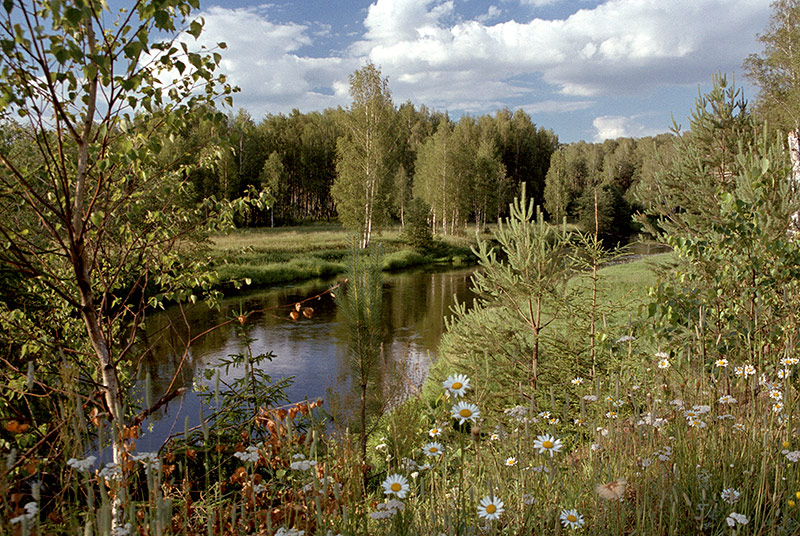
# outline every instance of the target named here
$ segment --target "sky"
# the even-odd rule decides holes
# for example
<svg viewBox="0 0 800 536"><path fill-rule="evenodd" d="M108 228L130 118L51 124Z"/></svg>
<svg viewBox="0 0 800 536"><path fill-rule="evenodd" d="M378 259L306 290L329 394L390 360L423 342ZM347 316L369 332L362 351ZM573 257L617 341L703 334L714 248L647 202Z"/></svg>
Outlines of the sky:
<svg viewBox="0 0 800 536"><path fill-rule="evenodd" d="M371 60L387 79L396 106L406 101L447 112L452 116L493 114L500 108L524 109L538 126L554 130L561 142L602 141L607 138L647 136L669 131L673 119L685 128L699 91L709 91L713 75L720 72L732 77L748 99L755 98L757 89L748 84L741 65L748 55L764 50L756 35L767 30L771 0L345 0L293 0L265 3L254 0L203 0L200 14L206 23L199 44L227 43L221 64L230 81L242 89L234 98L234 109L245 108L257 122L267 114L289 113L295 108L305 113L350 104L348 76Z"/></svg>

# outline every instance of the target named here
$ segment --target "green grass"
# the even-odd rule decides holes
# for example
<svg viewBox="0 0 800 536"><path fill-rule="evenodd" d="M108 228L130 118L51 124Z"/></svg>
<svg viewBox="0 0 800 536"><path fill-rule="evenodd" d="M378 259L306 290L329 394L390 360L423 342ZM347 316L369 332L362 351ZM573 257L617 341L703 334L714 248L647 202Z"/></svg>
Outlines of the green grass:
<svg viewBox="0 0 800 536"><path fill-rule="evenodd" d="M266 286L334 276L345 271L345 259L352 251L354 235L335 223L278 228L241 229L225 235L211 236L209 250L218 274L218 285L228 290L233 290L232 281L250 281L250 286ZM401 270L434 263L452 264L458 266L471 264L475 261L470 249L475 237L440 237L431 251L423 252L415 251L403 242L400 228L391 228L375 234L372 242L384 248L384 270Z"/></svg>

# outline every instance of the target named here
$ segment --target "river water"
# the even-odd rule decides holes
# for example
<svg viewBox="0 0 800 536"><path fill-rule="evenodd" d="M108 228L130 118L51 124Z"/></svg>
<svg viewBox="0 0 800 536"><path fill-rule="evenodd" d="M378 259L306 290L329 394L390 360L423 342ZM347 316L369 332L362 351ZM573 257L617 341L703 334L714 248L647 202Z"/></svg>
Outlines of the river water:
<svg viewBox="0 0 800 536"><path fill-rule="evenodd" d="M327 294L303 304L314 309L312 319L291 320L289 313L293 304L321 294L337 282L318 280L295 286L262 290L224 300L220 312L199 304L182 309L174 307L150 318L147 323L145 342L150 348L142 367L143 372L151 374L151 394L155 400L164 393L178 370L174 388L187 387L186 393L173 401L145 424L146 433L138 442L139 451L157 450L168 436L183 433L187 416L191 427L200 423L200 399L192 388L193 384L213 385L205 378L204 371L217 365L227 356L245 351L245 346L230 325L212 329L242 312L261 311L247 317L253 355L271 352L276 355L271 362L264 362L261 368L275 380L293 376L294 382L284 391L292 401L327 397L332 391L345 405L352 392L351 371L348 360L344 329L332 298ZM397 366L414 384L422 381L437 347L455 297L461 302L472 303L469 278L474 268L431 273L419 271L384 275L384 358ZM211 329L188 348L185 341ZM232 370L229 375L241 375L242 371ZM139 382L139 392L144 392L144 382Z"/></svg>

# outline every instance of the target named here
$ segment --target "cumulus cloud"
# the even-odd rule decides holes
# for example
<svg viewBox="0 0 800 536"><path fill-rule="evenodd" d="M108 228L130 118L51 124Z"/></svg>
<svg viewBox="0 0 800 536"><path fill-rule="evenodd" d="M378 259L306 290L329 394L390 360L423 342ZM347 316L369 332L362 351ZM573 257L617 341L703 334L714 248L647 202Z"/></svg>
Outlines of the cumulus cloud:
<svg viewBox="0 0 800 536"><path fill-rule="evenodd" d="M240 87L242 91L234 97L236 105L248 109L256 118L267 113L287 112L296 107L304 111L322 109L346 104L348 100L348 74L360 66L356 58L330 56L317 57L301 52L314 45L314 40L330 31L330 27L321 24L317 26L270 20L268 7L229 9L215 6L201 13L206 23L197 44L212 47L222 40L227 44L220 67L231 83Z"/></svg>
<svg viewBox="0 0 800 536"><path fill-rule="evenodd" d="M641 137L655 135L665 131L664 129L656 130L647 127L639 122L639 117L635 116L631 117L619 116L603 116L594 118L593 125L596 131L594 137L594 141L601 142L607 139L614 139L622 137Z"/></svg>
<svg viewBox="0 0 800 536"><path fill-rule="evenodd" d="M610 0L592 9L583 9L562 20L533 19L527 22L512 20L491 25L475 20L451 22L452 2L439 3L432 0L378 0L370 9L365 22L367 39L359 44L359 50L368 52L370 58L390 75L412 78L425 83L423 90L431 93L433 84L457 73L471 76L477 88L491 101L515 88L504 86L504 81L519 73L537 74L564 95L594 96L644 92L658 86L696 84L707 79L715 70L734 70L754 47L756 33L764 27L769 15L769 0ZM482 90L485 80L495 80L497 93ZM439 88L445 96L451 89L446 85Z"/></svg>

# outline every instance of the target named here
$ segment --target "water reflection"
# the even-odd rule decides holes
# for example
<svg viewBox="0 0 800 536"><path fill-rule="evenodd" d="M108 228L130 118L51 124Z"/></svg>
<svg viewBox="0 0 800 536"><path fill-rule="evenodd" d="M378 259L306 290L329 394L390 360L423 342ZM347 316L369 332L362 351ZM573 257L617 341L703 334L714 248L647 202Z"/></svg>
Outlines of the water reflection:
<svg viewBox="0 0 800 536"><path fill-rule="evenodd" d="M152 432L139 440L139 450L157 449L168 435L183 432L186 417L192 427L200 422L200 401L191 388L193 383L213 384L204 379L203 372L227 356L245 351L245 347L230 324L215 328L241 312L262 311L248 317L253 354L274 352L275 358L261 368L274 379L295 376L294 384L285 390L291 401L324 397L331 388L345 404L351 392L351 375L346 352L345 336L333 299L326 294L305 304L314 308L313 319L290 320L287 306L322 293L335 281L315 281L298 286L266 290L225 300L220 311L210 310L203 305L182 308L175 307L148 319L145 340L149 349L141 370L150 374L155 398L165 392L181 362L182 366L173 387L190 387L182 398L174 401L151 420ZM472 269L434 273L416 272L386 275L384 287L385 359L399 368L415 382L421 382L444 329L444 322L455 295L459 301L471 302L469 279ZM205 332L203 336L187 348L187 341Z"/></svg>

